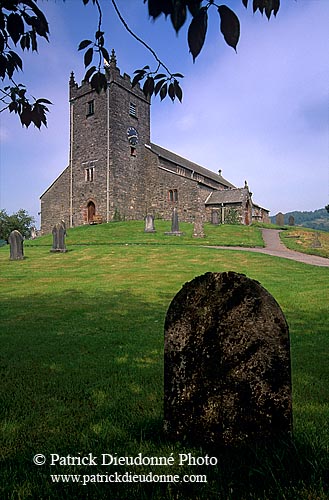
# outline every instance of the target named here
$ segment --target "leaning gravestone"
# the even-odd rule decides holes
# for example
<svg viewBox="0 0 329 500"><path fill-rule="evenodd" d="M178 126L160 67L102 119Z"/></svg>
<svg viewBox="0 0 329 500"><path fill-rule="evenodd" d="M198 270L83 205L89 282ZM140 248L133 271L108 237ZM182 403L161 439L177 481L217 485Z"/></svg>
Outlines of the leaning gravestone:
<svg viewBox="0 0 329 500"><path fill-rule="evenodd" d="M258 282L233 272L207 273L185 284L170 304L165 321L164 390L164 408L165 430L169 438L187 440L197 445L220 446L243 444L258 441L266 441L292 432L291 376L289 334L287 322L277 302Z"/></svg>
<svg viewBox="0 0 329 500"><path fill-rule="evenodd" d="M10 234L8 240L8 241L10 245L10 260L20 260L24 259L23 242L23 237L21 233L17 230L13 230Z"/></svg>
<svg viewBox="0 0 329 500"><path fill-rule="evenodd" d="M152 233L157 231L155 231L154 220L154 216L152 215L147 215L145 218L145 227L144 232Z"/></svg>
<svg viewBox="0 0 329 500"><path fill-rule="evenodd" d="M275 217L276 217L275 220L276 225L283 226L284 224L284 217L283 213L279 212Z"/></svg>
<svg viewBox="0 0 329 500"><path fill-rule="evenodd" d="M295 224L295 220L294 216L290 215L289 217L288 224L290 226L294 226Z"/></svg>
<svg viewBox="0 0 329 500"><path fill-rule="evenodd" d="M65 223L62 222L57 224L53 227L52 233L53 237L53 245L51 251L52 252L67 252L67 250L65 246L65 240L66 232Z"/></svg>

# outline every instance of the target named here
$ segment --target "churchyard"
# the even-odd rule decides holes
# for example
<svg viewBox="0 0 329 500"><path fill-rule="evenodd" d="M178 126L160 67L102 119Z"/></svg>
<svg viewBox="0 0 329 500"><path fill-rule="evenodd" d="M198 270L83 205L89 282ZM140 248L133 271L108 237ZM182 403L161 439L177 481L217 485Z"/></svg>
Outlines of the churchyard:
<svg viewBox="0 0 329 500"><path fill-rule="evenodd" d="M1 470L0 497L6 499L127 499L244 499L289 499L322 500L328 498L329 443L328 286L329 269L256 253L212 249L205 245L261 246L259 228L238 226L206 227L204 240L193 238L193 226L181 223L182 236L165 236L165 222L155 221L156 233L144 234L142 222L80 227L67 232L65 253L51 252L52 236L46 236L24 243L24 260L10 261L8 247L0 247L1 317ZM163 386L164 322L170 302L185 283L207 272L235 271L258 281L278 302L289 324L291 349L293 418L293 440L285 439L275 445L270 443L264 448L258 444L237 449L219 449L216 453L179 440L169 441L163 430ZM105 474L128 472L132 474L164 474L190 475L190 482L166 483L156 482L106 483ZM174 462L163 465L115 464L114 457L138 457L140 453L144 457L174 457ZM98 457L97 465L70 463L68 457L91 457ZM32 460L39 454L45 455L46 463L38 466ZM77 483L68 475L80 475L85 481ZM103 480L96 481L96 474L104 475ZM207 465L206 455L213 458ZM105 453L107 462L101 465Z"/></svg>

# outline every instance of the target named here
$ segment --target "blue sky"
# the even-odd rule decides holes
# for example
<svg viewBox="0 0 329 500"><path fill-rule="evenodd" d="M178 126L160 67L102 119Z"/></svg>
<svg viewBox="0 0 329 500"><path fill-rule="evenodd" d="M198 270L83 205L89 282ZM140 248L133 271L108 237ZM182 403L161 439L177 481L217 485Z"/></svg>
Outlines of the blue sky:
<svg viewBox="0 0 329 500"><path fill-rule="evenodd" d="M183 72L183 104L154 100L151 109L151 133L152 141L214 171L221 169L224 177L239 188L247 180L255 202L269 209L274 216L278 211L311 210L324 207L329 201L329 0L283 0L278 16L268 21L258 13L253 15L251 8L245 10L240 0L226 0L226 4L235 10L241 20L241 36L237 52L225 44L220 33L217 11L211 12L205 47L194 64L188 50L185 26L177 37L165 18L150 22L143 0L116 0L130 27L156 50L159 56L173 72ZM92 5L84 6L81 0L49 0L39 2L50 24L50 44L41 41L38 54L24 54L24 70L15 80L26 84L33 95L50 99L53 103L47 129L23 129L15 116L3 112L0 116L0 207L11 213L23 207L39 221L40 196L67 165L69 154L69 125L68 82L71 70L75 71L76 81L80 82L84 74L83 53L76 50L81 39L92 39L97 27L97 14ZM152 56L127 33L117 19L108 0L103 0L104 24L107 49L115 49L120 70L129 74L147 64L155 68Z"/></svg>

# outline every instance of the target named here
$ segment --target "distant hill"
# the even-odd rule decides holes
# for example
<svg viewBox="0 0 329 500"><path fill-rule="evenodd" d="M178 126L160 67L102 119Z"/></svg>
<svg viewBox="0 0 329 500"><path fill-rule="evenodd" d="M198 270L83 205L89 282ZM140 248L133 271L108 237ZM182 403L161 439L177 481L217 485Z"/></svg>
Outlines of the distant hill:
<svg viewBox="0 0 329 500"><path fill-rule="evenodd" d="M294 211L284 214L284 224L288 225L290 216L293 216L295 220L295 225L329 232L329 214L325 208L312 211ZM275 224L275 216L271 216L271 222Z"/></svg>

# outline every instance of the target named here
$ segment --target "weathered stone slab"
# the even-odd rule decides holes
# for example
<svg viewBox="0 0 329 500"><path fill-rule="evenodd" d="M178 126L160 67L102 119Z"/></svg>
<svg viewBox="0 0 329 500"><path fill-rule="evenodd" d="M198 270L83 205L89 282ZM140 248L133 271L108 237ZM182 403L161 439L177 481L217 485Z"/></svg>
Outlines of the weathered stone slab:
<svg viewBox="0 0 329 500"><path fill-rule="evenodd" d="M294 226L295 224L295 220L294 216L290 215L289 217L288 224L290 226Z"/></svg>
<svg viewBox="0 0 329 500"><path fill-rule="evenodd" d="M203 221L201 217L196 215L193 228L193 237L196 238L204 238L205 234L204 235L204 230Z"/></svg>
<svg viewBox="0 0 329 500"><path fill-rule="evenodd" d="M54 252L62 252L60 253L67 252L67 250L65 244L66 229L64 221L62 221L62 222L55 225L52 230L53 240L53 245L51 250L49 251Z"/></svg>
<svg viewBox="0 0 329 500"><path fill-rule="evenodd" d="M24 259L23 242L24 239L21 233L17 230L13 230L10 234L8 240L8 241L10 245L10 260L20 260Z"/></svg>
<svg viewBox="0 0 329 500"><path fill-rule="evenodd" d="M283 213L279 212L275 217L276 217L275 221L276 225L283 226L284 224L284 217Z"/></svg>
<svg viewBox="0 0 329 500"><path fill-rule="evenodd" d="M154 216L152 215L147 215L145 218L145 227L144 232L152 233L156 232L155 229L154 220Z"/></svg>
<svg viewBox="0 0 329 500"><path fill-rule="evenodd" d="M277 302L258 282L233 272L207 273L186 284L174 298L168 310L165 323L164 381L164 408L165 430L169 438L187 440L196 444L215 446L230 445L234 446L255 441L266 441L291 432L292 426L291 378L289 332L286 320Z"/></svg>
<svg viewBox="0 0 329 500"><path fill-rule="evenodd" d="M214 225L219 225L219 215L217 210L213 210L211 213L211 223Z"/></svg>
<svg viewBox="0 0 329 500"><path fill-rule="evenodd" d="M172 215L172 222L171 231L169 232L165 232L166 236L167 235L179 236L183 234L182 233L179 229L179 222L177 209L176 206L173 210Z"/></svg>

